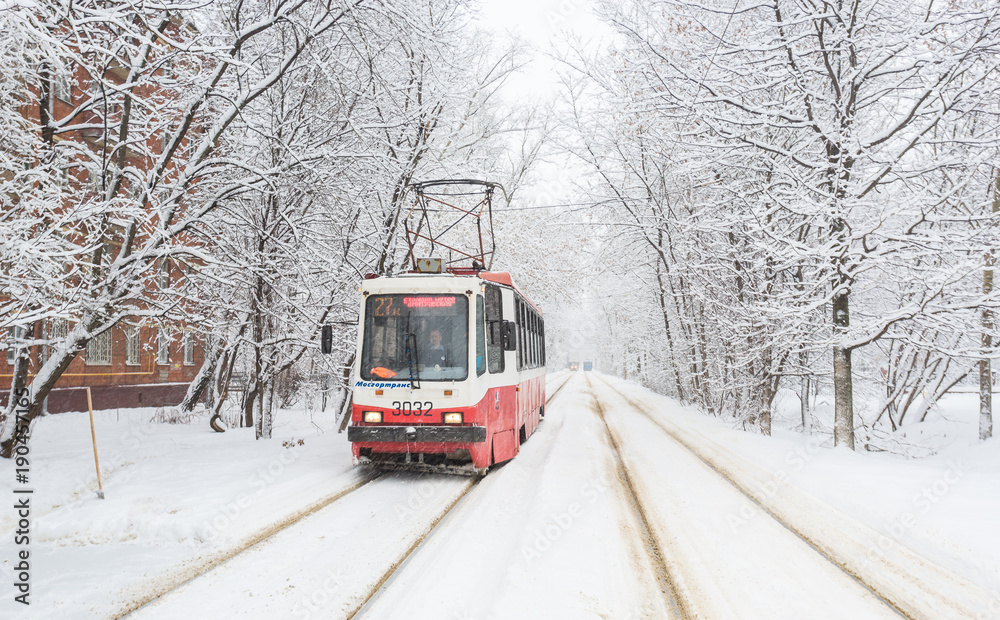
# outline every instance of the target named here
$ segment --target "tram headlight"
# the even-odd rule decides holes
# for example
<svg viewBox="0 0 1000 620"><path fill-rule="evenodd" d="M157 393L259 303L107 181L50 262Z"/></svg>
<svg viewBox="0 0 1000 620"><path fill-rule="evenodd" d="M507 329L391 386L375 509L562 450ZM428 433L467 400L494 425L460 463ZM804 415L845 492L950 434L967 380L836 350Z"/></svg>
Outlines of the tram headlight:
<svg viewBox="0 0 1000 620"><path fill-rule="evenodd" d="M462 424L464 416L462 412L444 412L442 419L444 424Z"/></svg>
<svg viewBox="0 0 1000 620"><path fill-rule="evenodd" d="M363 411L363 421L366 423L382 423L383 419L383 415L381 411Z"/></svg>

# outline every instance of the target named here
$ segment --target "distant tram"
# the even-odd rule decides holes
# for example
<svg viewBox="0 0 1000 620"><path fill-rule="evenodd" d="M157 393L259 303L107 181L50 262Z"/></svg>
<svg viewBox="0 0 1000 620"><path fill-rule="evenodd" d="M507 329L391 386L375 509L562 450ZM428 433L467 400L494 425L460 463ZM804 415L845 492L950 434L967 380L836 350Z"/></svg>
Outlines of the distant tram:
<svg viewBox="0 0 1000 620"><path fill-rule="evenodd" d="M485 474L492 465L515 458L522 443L536 430L545 411L545 332L541 310L516 289L508 273L450 268L446 273L412 273L391 277L369 276L363 281L356 360L352 372L353 396L351 425L347 429L355 463L383 468L440 471L448 473Z"/></svg>

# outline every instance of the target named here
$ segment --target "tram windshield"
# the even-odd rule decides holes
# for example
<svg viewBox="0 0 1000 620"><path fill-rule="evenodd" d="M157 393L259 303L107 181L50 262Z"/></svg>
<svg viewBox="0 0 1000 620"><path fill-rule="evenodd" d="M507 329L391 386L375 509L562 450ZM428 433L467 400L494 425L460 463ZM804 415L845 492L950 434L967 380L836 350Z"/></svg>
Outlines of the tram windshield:
<svg viewBox="0 0 1000 620"><path fill-rule="evenodd" d="M361 377L365 380L400 380L445 381L464 380L468 374L468 298L464 295L391 294L387 295L370 295L366 301L361 367Z"/></svg>

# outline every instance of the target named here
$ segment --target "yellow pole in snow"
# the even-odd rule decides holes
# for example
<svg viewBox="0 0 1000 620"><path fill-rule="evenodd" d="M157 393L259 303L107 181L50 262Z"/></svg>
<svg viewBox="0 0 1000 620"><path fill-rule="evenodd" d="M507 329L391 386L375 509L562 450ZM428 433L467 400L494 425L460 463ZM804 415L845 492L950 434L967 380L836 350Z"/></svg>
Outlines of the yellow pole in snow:
<svg viewBox="0 0 1000 620"><path fill-rule="evenodd" d="M104 499L104 495L101 481L98 458L98 453L96 443L96 435L93 416L92 399L90 386L86 388L91 430L92 432L92 441L94 450L95 466L99 488L97 493L99 498Z"/></svg>

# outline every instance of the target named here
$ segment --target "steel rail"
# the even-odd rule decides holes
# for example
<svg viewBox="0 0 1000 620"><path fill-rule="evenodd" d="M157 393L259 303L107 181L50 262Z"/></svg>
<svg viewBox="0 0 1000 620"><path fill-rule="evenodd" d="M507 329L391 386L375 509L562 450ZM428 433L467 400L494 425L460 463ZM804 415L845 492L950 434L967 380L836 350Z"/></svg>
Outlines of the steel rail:
<svg viewBox="0 0 1000 620"><path fill-rule="evenodd" d="M648 511L634 483L634 477L622 457L620 439L607 422L604 407L593 391L589 376L586 380L592 399L595 412L603 424L611 445L614 460L619 473L619 482L629 501L630 506L638 524L645 548L656 572L657 580L669 606L677 618L685 620L695 617L677 587L677 576L666 560L666 556L651 526Z"/></svg>
<svg viewBox="0 0 1000 620"><path fill-rule="evenodd" d="M758 500L752 491L741 484L716 464L702 454L651 414L648 409L631 398L601 377L603 383L622 398L635 411L643 415L672 440L704 464L786 530L798 538L819 555L867 591L896 614L909 620L918 620L921 616L905 609L907 605L903 602L897 602L895 597L868 581L861 575L849 569L823 549L821 544L802 532L795 526Z"/></svg>
<svg viewBox="0 0 1000 620"><path fill-rule="evenodd" d="M383 472L375 471L346 487L293 513L244 539L234 547L213 556L195 567L184 571L185 576L178 581L162 587L143 597L130 603L114 616L115 620L128 617L165 596L202 577L223 564L295 525L308 516L315 514L341 499L357 491L381 477Z"/></svg>

